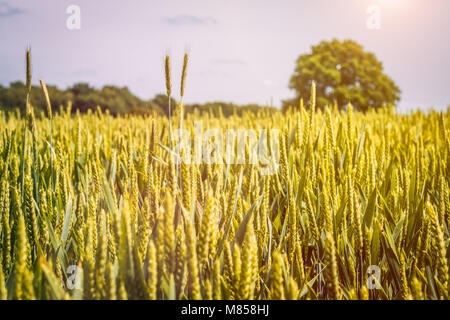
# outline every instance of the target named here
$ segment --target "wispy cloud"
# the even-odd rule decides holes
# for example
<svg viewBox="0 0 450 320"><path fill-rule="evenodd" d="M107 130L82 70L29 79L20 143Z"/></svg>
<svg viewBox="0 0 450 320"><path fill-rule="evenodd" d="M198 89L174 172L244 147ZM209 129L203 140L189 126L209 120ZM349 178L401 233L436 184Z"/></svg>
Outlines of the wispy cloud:
<svg viewBox="0 0 450 320"><path fill-rule="evenodd" d="M17 7L14 7L5 2L0 2L0 18L4 18L9 17L20 14L24 13L26 12L22 9Z"/></svg>
<svg viewBox="0 0 450 320"><path fill-rule="evenodd" d="M215 18L211 17L202 17L191 15L179 15L171 17L167 17L164 19L166 23L173 26L190 25L198 25L213 24L217 24L217 20Z"/></svg>

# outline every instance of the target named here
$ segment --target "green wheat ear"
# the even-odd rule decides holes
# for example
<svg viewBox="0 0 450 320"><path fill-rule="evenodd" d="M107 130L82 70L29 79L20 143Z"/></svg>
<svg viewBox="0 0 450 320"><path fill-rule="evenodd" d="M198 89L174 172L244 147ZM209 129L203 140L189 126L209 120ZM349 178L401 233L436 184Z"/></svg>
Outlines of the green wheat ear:
<svg viewBox="0 0 450 320"><path fill-rule="evenodd" d="M166 91L168 98L168 107L169 127L169 140L170 146L172 149L172 136L171 115L171 80L170 59L168 55L166 55L165 58L165 73L166 87Z"/></svg>
<svg viewBox="0 0 450 320"><path fill-rule="evenodd" d="M27 94L30 94L31 90L32 71L31 70L31 49L29 46L26 51L26 84Z"/></svg>
<svg viewBox="0 0 450 320"><path fill-rule="evenodd" d="M188 54L186 53L185 52L184 56L182 72L181 80L180 93L181 98L183 98L184 94L185 83L187 71L188 58Z"/></svg>
<svg viewBox="0 0 450 320"><path fill-rule="evenodd" d="M310 102L310 106L311 110L314 110L311 112L314 112L316 104L316 82L314 81L312 81L311 90Z"/></svg>
<svg viewBox="0 0 450 320"><path fill-rule="evenodd" d="M185 53L184 56L182 72L181 79L180 92L179 111L179 122L180 122L179 126L180 130L183 130L183 116L184 118L183 104L182 99L183 99L185 83L187 70L188 59L188 55L189 54ZM177 176L179 172L178 164L177 167Z"/></svg>
<svg viewBox="0 0 450 320"><path fill-rule="evenodd" d="M165 58L165 72L166 88L166 92L168 97L172 96L171 95L171 72L170 63L170 59L168 55L166 55Z"/></svg>
<svg viewBox="0 0 450 320"><path fill-rule="evenodd" d="M44 95L47 109L47 113L50 120L52 119L52 111L51 104L47 87L44 81L41 78L40 82Z"/></svg>
<svg viewBox="0 0 450 320"><path fill-rule="evenodd" d="M29 46L26 51L26 90L25 123L24 134L23 138L22 157L22 181L21 190L22 202L23 200L24 193L25 175L25 152L27 144L27 126L28 120L27 120L29 113L29 102L31 90L31 81L32 77L31 64L31 49Z"/></svg>

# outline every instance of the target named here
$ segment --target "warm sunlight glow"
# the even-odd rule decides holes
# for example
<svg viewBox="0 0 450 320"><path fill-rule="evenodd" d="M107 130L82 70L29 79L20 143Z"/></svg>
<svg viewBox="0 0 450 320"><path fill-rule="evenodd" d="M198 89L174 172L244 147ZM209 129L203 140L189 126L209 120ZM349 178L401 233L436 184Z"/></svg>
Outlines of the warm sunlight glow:
<svg viewBox="0 0 450 320"><path fill-rule="evenodd" d="M407 3L407 0L379 0L378 2L382 8L393 8L397 9L398 8L405 7Z"/></svg>

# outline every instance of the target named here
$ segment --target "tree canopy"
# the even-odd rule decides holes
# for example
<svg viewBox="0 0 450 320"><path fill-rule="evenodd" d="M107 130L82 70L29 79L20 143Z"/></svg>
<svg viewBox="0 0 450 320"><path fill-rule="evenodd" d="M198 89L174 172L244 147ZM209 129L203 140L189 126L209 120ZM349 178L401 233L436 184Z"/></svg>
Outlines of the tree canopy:
<svg viewBox="0 0 450 320"><path fill-rule="evenodd" d="M156 94L153 99L146 100L142 100L131 93L127 87L119 87L108 85L100 89L95 88L86 83L78 83L64 90L51 85L47 86L53 109L56 111L62 106L67 106L70 100L72 107L72 112L78 111L82 113L99 108L103 111L108 110L112 115L129 114L137 114L144 115L154 113L168 116L168 97L163 94ZM248 105L240 106L235 104L224 102L213 102L201 104L186 104L184 109L186 113L194 112L196 109L200 114L205 112L216 115L221 114L226 117L234 115L242 115L245 111L255 112L264 109L270 112L277 112L276 108L263 107L256 105ZM23 114L25 111L25 96L26 88L23 82L18 81L12 83L7 87L0 86L0 110L11 111L18 110ZM45 99L40 86L32 86L30 97L30 102L38 112L46 110ZM171 103L172 115L176 111L177 105L175 100L171 97Z"/></svg>
<svg viewBox="0 0 450 320"><path fill-rule="evenodd" d="M297 60L295 70L290 80L289 87L296 91L296 98L283 102L283 109L287 109L289 106L298 107L301 98L305 100L305 105L308 105L312 81L316 81L317 107L331 106L336 103L340 109L350 103L358 110L365 111L370 108L378 108L385 104L395 104L400 98L400 90L393 81L383 71L383 66L373 53L366 52L361 45L351 40L339 41L335 39L329 42L324 41L312 47L311 52L300 56Z"/></svg>

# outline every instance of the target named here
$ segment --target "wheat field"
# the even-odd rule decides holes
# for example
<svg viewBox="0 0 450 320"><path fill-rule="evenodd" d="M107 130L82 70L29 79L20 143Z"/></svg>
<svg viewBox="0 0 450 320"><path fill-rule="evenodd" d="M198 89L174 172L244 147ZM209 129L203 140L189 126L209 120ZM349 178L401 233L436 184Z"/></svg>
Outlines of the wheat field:
<svg viewBox="0 0 450 320"><path fill-rule="evenodd" d="M183 115L181 102L174 110L171 120L161 116L113 116L98 110L86 114L72 113L69 105L35 118L32 105L28 107L27 117L0 112L1 139L0 144L0 299L344 299L449 299L450 154L449 113L423 112L400 114L390 107L365 112L315 107L314 89L310 107L267 115L263 112L227 117L195 113ZM260 164L178 163L171 150L170 132L181 125L193 135L195 121L201 121L204 128L228 129L239 128L279 130L279 167L275 174L261 174ZM245 158L250 159L250 141L245 145Z"/></svg>

